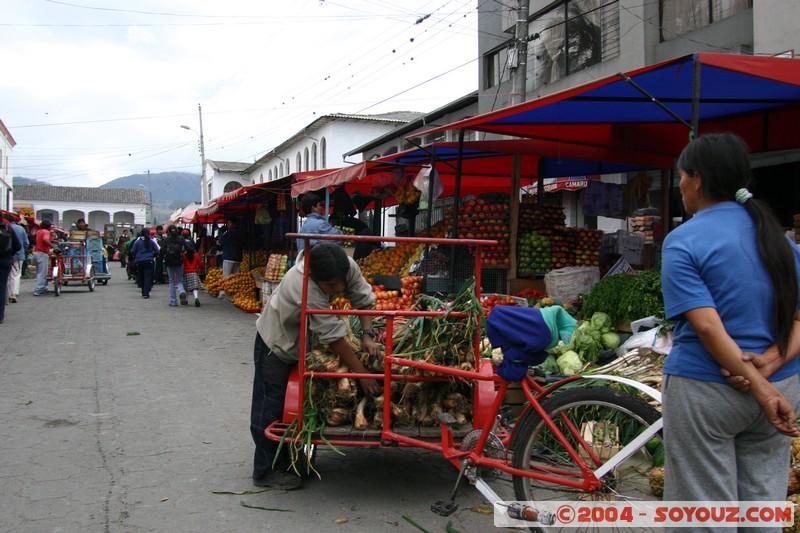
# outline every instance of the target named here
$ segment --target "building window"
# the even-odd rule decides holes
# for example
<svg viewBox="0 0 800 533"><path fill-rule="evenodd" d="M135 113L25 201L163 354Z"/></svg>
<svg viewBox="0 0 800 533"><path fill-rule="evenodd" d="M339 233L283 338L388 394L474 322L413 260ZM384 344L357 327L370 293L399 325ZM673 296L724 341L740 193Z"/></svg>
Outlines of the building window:
<svg viewBox="0 0 800 533"><path fill-rule="evenodd" d="M273 171L270 169L268 172L268 181L272 181L273 179Z"/></svg>
<svg viewBox="0 0 800 533"><path fill-rule="evenodd" d="M312 169L314 170L318 170L318 165L317 167L318 159L318 153L317 144L313 142L312 149Z"/></svg>
<svg viewBox="0 0 800 533"><path fill-rule="evenodd" d="M231 181L225 184L223 192L226 193L231 192L238 189L242 187L241 183L233 181Z"/></svg>
<svg viewBox="0 0 800 533"><path fill-rule="evenodd" d="M307 172L310 168L309 165L310 157L309 153L309 149L306 147L304 150L304 167Z"/></svg>
<svg viewBox="0 0 800 533"><path fill-rule="evenodd" d="M296 168L298 172L302 171L302 157L300 152L298 151L296 155Z"/></svg>
<svg viewBox="0 0 800 533"><path fill-rule="evenodd" d="M488 89L510 79L510 66L508 63L508 46L503 47L487 54L484 57L484 89Z"/></svg>
<svg viewBox="0 0 800 533"><path fill-rule="evenodd" d="M619 55L619 4L617 0L564 0L534 13L529 28L530 41L528 45L527 78L531 80L534 88L552 83L567 76L608 59ZM531 9L536 9L535 4L546 5L544 1L533 1Z"/></svg>
<svg viewBox="0 0 800 533"><path fill-rule="evenodd" d="M282 162L280 165L280 175L281 177L287 175L285 174L284 173L284 166ZM288 165L288 162L287 163Z"/></svg>
<svg viewBox="0 0 800 533"><path fill-rule="evenodd" d="M327 168L327 143L325 138L323 137L320 142L321 150L321 168L323 169Z"/></svg>
<svg viewBox="0 0 800 533"><path fill-rule="evenodd" d="M753 5L752 0L660 0L659 6L660 30L661 42L668 41L747 10L752 9Z"/></svg>

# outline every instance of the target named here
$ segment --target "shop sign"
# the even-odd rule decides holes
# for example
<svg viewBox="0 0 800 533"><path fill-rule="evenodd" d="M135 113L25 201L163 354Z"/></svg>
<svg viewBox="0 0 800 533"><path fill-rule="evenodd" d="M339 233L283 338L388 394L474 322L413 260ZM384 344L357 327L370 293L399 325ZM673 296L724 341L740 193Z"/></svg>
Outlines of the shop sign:
<svg viewBox="0 0 800 533"><path fill-rule="evenodd" d="M549 193L556 192L564 190L569 191L576 191L587 187L590 180L600 180L600 175L588 175L584 176L574 176L568 177L544 178L544 192ZM535 196L538 192L537 184L535 183L523 188L525 192Z"/></svg>

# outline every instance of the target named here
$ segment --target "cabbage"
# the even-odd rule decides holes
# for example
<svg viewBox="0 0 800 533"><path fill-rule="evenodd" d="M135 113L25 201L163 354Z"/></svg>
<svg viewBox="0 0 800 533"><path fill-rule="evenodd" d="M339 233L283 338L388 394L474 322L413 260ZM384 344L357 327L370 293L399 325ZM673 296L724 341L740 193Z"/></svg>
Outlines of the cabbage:
<svg viewBox="0 0 800 533"><path fill-rule="evenodd" d="M583 367L583 363L580 358L580 356L574 351L570 350L565 352L556 360L560 373L565 376L571 376L580 372Z"/></svg>
<svg viewBox="0 0 800 533"><path fill-rule="evenodd" d="M549 355L544 362L537 366L547 374L559 374L560 370L555 356L553 355Z"/></svg>
<svg viewBox="0 0 800 533"><path fill-rule="evenodd" d="M609 315L605 313L601 312L595 312L591 317L590 321L592 328L597 330L603 333L612 330L612 323Z"/></svg>
<svg viewBox="0 0 800 533"><path fill-rule="evenodd" d="M599 331L589 326L584 328L576 330L571 342L572 349L576 351L579 355L589 362L596 362L603 347L601 343L601 335Z"/></svg>
<svg viewBox="0 0 800 533"><path fill-rule="evenodd" d="M605 349L609 350L617 348L620 345L621 341L620 335L615 332L612 331L601 334L601 343Z"/></svg>

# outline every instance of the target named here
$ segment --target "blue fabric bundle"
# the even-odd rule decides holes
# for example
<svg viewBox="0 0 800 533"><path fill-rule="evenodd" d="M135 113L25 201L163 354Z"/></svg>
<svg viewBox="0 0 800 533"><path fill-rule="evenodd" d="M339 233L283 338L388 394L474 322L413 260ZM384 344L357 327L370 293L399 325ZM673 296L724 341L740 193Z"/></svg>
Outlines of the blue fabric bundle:
<svg viewBox="0 0 800 533"><path fill-rule="evenodd" d="M508 382L520 382L525 376L529 367L542 363L548 355L545 350L556 345L559 339L569 342L577 322L560 305L542 309L511 306L498 306L493 308L486 320L486 332L492 347L502 349L504 357L496 373Z"/></svg>

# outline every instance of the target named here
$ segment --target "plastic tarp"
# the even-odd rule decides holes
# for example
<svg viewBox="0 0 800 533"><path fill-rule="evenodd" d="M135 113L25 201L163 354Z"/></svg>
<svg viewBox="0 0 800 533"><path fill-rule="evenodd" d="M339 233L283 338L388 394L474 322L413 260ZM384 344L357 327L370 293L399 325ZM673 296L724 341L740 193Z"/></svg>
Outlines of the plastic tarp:
<svg viewBox="0 0 800 533"><path fill-rule="evenodd" d="M754 153L800 148L800 59L777 57L762 57L712 53L695 53L622 74L618 74L550 95L409 136L417 137L447 130L464 129L595 148L609 148L646 158L652 158L652 164L659 166L658 159L677 157L690 139L690 126L695 120L699 127L696 133L731 132L742 137Z"/></svg>

